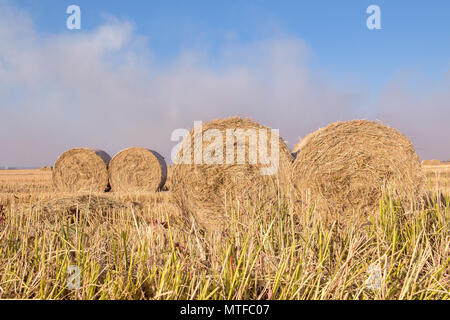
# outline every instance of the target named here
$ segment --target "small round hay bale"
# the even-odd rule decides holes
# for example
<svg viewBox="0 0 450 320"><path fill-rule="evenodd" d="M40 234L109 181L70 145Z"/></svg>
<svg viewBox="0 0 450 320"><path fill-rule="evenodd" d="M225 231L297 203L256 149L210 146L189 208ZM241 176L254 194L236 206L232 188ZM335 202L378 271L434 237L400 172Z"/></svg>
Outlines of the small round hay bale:
<svg viewBox="0 0 450 320"><path fill-rule="evenodd" d="M109 178L112 192L143 192L148 191L155 192L163 187L167 178L167 168L165 160L158 152L147 149L137 147L134 147L123 150L114 156L109 165Z"/></svg>
<svg viewBox="0 0 450 320"><path fill-rule="evenodd" d="M105 192L108 188L108 172L107 167L111 158L106 152L99 150L95 150L84 148L75 148L67 151L61 154L55 163L53 171L53 184L58 191L65 192Z"/></svg>
<svg viewBox="0 0 450 320"><path fill-rule="evenodd" d="M393 197L400 200L413 197L421 196L423 192L424 176L417 155L411 142L397 130L376 122L361 120L354 120L345 122L336 122L314 133L309 140L304 143L294 162L293 169L293 180L295 189L297 193L297 202L304 205L309 205L314 203L320 212L338 214L350 211L362 211L375 210L382 196L383 190L391 192Z"/></svg>
<svg viewBox="0 0 450 320"><path fill-rule="evenodd" d="M226 226L232 212L231 207L235 208L239 202L239 209L246 211L249 206L263 206L268 203L273 202L287 190L291 173L292 156L284 141L280 137L274 136L274 141L278 142L278 156L272 158L279 162L278 169L272 174L261 174L262 170L269 168L271 164L262 164L260 152L271 156L272 148L272 130L249 119L234 117L226 119L218 119L202 124L202 130L192 130L189 136L185 138L177 156L181 158L187 145L190 145L191 153L187 152L187 158L190 158L190 163L175 163L171 169L171 190L174 201L186 217L194 217L201 227L209 231L220 230ZM237 129L250 133L252 129L256 133L258 160L251 160L249 145L253 145L250 138L241 139L240 148L236 138L231 139L227 136L227 132L238 132ZM217 142L222 146L209 154L217 157L217 162L205 162L205 151L210 149ZM260 147L263 135L259 130L267 132L267 153ZM205 139L205 134L214 132L221 138ZM226 161L228 154L230 161L232 157L228 146L233 146L234 160L229 162ZM238 148L245 157L245 161L238 161ZM200 154L203 161L196 163L194 154ZM196 143L197 139L203 137L202 143ZM244 144L245 150L241 149Z"/></svg>
<svg viewBox="0 0 450 320"><path fill-rule="evenodd" d="M432 160L423 160L421 163L422 166L431 166L440 165L442 161L434 159Z"/></svg>

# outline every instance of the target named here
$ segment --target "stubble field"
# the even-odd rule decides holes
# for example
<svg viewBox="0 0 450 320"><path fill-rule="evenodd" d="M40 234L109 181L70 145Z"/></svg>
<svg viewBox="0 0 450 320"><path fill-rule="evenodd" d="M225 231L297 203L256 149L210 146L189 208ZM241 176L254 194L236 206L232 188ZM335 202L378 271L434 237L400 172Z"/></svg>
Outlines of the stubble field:
<svg viewBox="0 0 450 320"><path fill-rule="evenodd" d="M37 170L0 171L0 298L81 299L448 299L450 282L449 263L450 164L425 167L429 181L430 198L420 204L398 204L387 195L380 199L379 211L363 217L356 214L352 221L327 221L311 207L299 212L283 200L271 207L246 207L242 205L232 209L230 225L223 234L208 235L184 218L172 203L169 190L153 193L137 193L67 194L55 192L52 185L51 171ZM247 215L247 223L242 224L241 214Z"/></svg>

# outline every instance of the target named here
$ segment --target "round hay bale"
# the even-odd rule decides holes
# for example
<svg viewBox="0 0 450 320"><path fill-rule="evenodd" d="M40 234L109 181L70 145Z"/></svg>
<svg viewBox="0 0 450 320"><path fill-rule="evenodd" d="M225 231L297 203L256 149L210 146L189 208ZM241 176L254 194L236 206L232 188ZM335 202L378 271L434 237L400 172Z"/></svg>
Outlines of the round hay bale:
<svg viewBox="0 0 450 320"><path fill-rule="evenodd" d="M53 184L58 191L65 192L105 192L108 188L108 172L107 167L111 158L106 152L99 150L95 150L84 148L75 148L67 151L60 155L55 163L53 171Z"/></svg>
<svg viewBox="0 0 450 320"><path fill-rule="evenodd" d="M434 159L432 160L423 160L421 163L422 166L431 166L440 165L442 161Z"/></svg>
<svg viewBox="0 0 450 320"><path fill-rule="evenodd" d="M163 187L167 178L167 167L164 158L158 153L149 149L133 147L123 150L114 156L109 165L109 179L112 191L117 192L139 192L150 191L155 192Z"/></svg>
<svg viewBox="0 0 450 320"><path fill-rule="evenodd" d="M293 179L294 187L297 192L297 202L307 206L314 203L319 212L338 214L350 211L366 211L376 209L382 196L383 190L391 192L393 197L400 200L412 197L421 196L423 192L424 176L417 155L411 142L397 130L376 122L361 120L355 120L344 122L336 122L314 133L309 140L304 143L294 162L293 169Z"/></svg>
<svg viewBox="0 0 450 320"><path fill-rule="evenodd" d="M219 119L203 124L201 130L195 129L185 138L177 155L178 161L184 155L190 163L176 163L172 166L171 179L171 188L173 199L186 217L193 217L207 232L224 228L232 212L231 207L236 208L238 203L241 210L246 210L249 206L249 202L253 206L261 206L274 201L287 190L291 172L292 156L284 141L277 134L273 135L273 141L277 141L278 153L273 159L278 162L278 169L270 174L261 174L264 170L271 167L272 162L264 164L262 154L271 155L273 148L274 154L277 149L272 147L272 130L249 119L235 117L226 119ZM248 137L240 138L241 143L232 135L232 140L227 134L242 132L251 134L253 129L255 139ZM266 151L263 146L264 136L263 132L267 132ZM218 136L214 138L206 139L205 137L213 133ZM214 157L214 161L207 161L208 155ZM200 153L200 164L195 158ZM240 151L242 160L237 159ZM257 161L253 156L257 153ZM252 143L257 140L256 145Z"/></svg>

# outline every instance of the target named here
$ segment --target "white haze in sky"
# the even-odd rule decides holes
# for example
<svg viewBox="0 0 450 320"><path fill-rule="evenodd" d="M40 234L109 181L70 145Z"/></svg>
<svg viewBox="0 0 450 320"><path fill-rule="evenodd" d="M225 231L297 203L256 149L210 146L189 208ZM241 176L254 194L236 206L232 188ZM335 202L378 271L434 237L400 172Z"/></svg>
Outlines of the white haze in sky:
<svg viewBox="0 0 450 320"><path fill-rule="evenodd" d="M374 109L368 110L369 90L364 84L347 82L333 78L324 71L311 67L312 50L300 39L287 36L279 36L254 43L224 45L219 54L212 55L200 48L180 52L179 56L169 63L162 64L155 60L149 39L137 35L130 23L113 20L106 22L96 30L50 35L37 32L30 17L25 13L2 6L0 13L0 165L15 166L30 166L51 165L62 151L75 147L90 147L103 149L112 156L125 147L142 146L158 151L170 162L170 151L177 143L170 140L172 130L179 128L191 129L195 120L208 121L217 118L239 115L252 118L261 123L278 129L290 147L309 132L334 121L361 118L378 119L403 131L414 143L421 158L450 159L450 81L432 89L427 87L411 90L406 80L393 79L375 100Z"/></svg>

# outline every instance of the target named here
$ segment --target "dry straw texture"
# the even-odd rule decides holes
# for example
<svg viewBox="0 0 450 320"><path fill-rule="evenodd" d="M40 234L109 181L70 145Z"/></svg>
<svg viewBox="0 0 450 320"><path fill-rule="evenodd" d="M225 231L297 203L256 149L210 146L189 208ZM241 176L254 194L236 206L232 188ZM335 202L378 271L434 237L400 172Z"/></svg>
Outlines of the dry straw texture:
<svg viewBox="0 0 450 320"><path fill-rule="evenodd" d="M156 152L149 149L134 147L123 150L113 157L109 165L109 178L112 191L123 192L127 192L156 191L163 187L167 178L167 167L164 158Z"/></svg>
<svg viewBox="0 0 450 320"><path fill-rule="evenodd" d="M234 140L234 164L178 164L173 165L171 176L171 186L175 202L188 218L193 217L204 228L208 231L217 230L224 228L234 207L238 205L245 210L250 205L256 206L269 204L275 200L287 190L287 183L291 174L292 158L289 150L283 140L279 137L279 169L274 175L261 175L260 169L267 166L262 165L259 156L256 164L249 162L249 138L245 142L245 164L237 164L237 139ZM247 129L255 129L259 138L259 129L264 129L267 134L267 154L271 154L271 130L249 119L235 117L226 119L219 119L203 124L201 132L202 136L208 129L217 129L222 135L224 157L226 153L226 130L242 129L248 133ZM194 130L184 143L191 143L191 161L195 152L199 152L200 144L204 152L215 140L207 141L203 138L203 143L194 144ZM178 155L183 155L183 146Z"/></svg>
<svg viewBox="0 0 450 320"><path fill-rule="evenodd" d="M391 192L395 199L401 200L422 195L424 176L417 156L413 146L409 140L397 130L378 123L364 120L355 120L346 122L337 122L317 131L303 144L294 162L293 171L293 179L299 205L316 204L318 210L325 213L339 214L354 210L360 210L367 213L376 209L379 203L383 190Z"/></svg>
<svg viewBox="0 0 450 320"><path fill-rule="evenodd" d="M58 191L65 192L105 192L108 188L108 172L107 167L111 158L106 152L99 150L95 150L83 148L77 148L65 152L59 157L55 163L53 171L53 184Z"/></svg>
<svg viewBox="0 0 450 320"><path fill-rule="evenodd" d="M42 200L38 203L31 207L40 211L42 219L50 223L55 223L59 215L64 215L64 214L76 216L77 215L85 215L91 213L96 216L100 217L115 210L130 208L130 204L103 196L93 195L83 195L81 196L70 196L66 198L58 198L46 200Z"/></svg>
<svg viewBox="0 0 450 320"><path fill-rule="evenodd" d="M321 132L324 128L320 128L320 129L310 133L303 138L301 138L297 144L294 147L292 151L293 156L294 156L295 158L298 153L303 147L305 145L315 136Z"/></svg>

